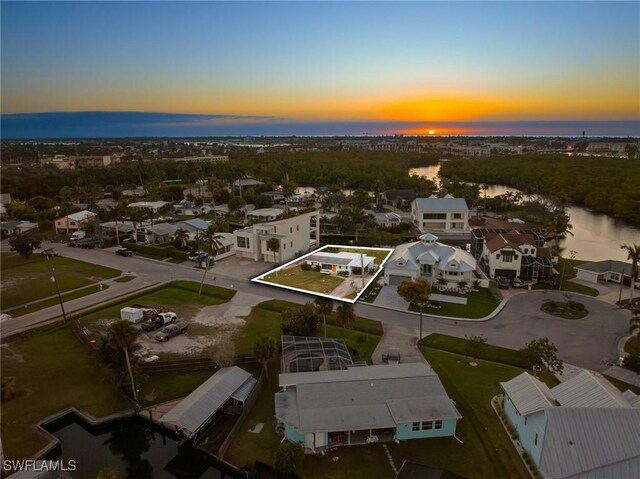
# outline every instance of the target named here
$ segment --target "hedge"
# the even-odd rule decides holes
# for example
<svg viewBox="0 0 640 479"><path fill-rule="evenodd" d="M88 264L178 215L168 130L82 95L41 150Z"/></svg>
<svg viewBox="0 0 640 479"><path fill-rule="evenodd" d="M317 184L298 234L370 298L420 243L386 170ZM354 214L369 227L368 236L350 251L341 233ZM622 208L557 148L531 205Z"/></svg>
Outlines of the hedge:
<svg viewBox="0 0 640 479"><path fill-rule="evenodd" d="M529 370L533 369L533 362L521 351L492 345L488 344L484 344L480 349L477 358L510 365ZM436 333L433 333L423 339L422 345L429 347L463 355L467 355L466 346L469 340Z"/></svg>
<svg viewBox="0 0 640 479"><path fill-rule="evenodd" d="M166 243L172 246L150 245L145 244L127 243L126 248L136 252L163 259L172 258L181 261L187 261L187 252L183 250L180 250L171 245L171 243Z"/></svg>

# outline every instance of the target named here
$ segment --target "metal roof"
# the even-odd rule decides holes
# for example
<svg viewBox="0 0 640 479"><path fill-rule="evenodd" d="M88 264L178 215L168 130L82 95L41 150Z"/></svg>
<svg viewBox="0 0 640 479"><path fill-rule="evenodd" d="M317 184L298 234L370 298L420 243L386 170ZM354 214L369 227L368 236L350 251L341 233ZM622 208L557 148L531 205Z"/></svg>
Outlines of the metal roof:
<svg viewBox="0 0 640 479"><path fill-rule="evenodd" d="M588 370L584 370L579 374L563 382L551 389L552 394L554 395L560 405L565 407L602 408L611 408L630 407L629 401L627 401L619 390L618 390L605 379L597 376Z"/></svg>
<svg viewBox="0 0 640 479"><path fill-rule="evenodd" d="M431 198L416 198L414 201L417 209L419 213L428 212L444 213L453 212L468 212L469 209L464 199L460 198L447 197L443 198L429 197Z"/></svg>
<svg viewBox="0 0 640 479"><path fill-rule="evenodd" d="M588 408L575 408L560 407L546 409L547 423L541 453L539 467L548 477L561 478L611 478L616 477L625 478L640 477L640 409Z"/></svg>
<svg viewBox="0 0 640 479"><path fill-rule="evenodd" d="M247 388L246 384L251 377L250 373L236 366L219 370L189 395L175 406L161 418L162 422L174 423L184 429L188 436L193 435L219 408L223 406L228 399L237 396L242 398Z"/></svg>
<svg viewBox="0 0 640 479"><path fill-rule="evenodd" d="M333 253L327 252L323 252L318 254L313 254L306 257L306 261L312 261L321 263L341 265L348 265L358 267L363 263L367 266L375 261L375 257L369 256L365 254L344 252Z"/></svg>
<svg viewBox="0 0 640 479"><path fill-rule="evenodd" d="M186 225L186 226L200 230L204 230L208 228L209 224L207 221L197 218L193 219L190 219L182 221L176 224L180 227L180 225Z"/></svg>
<svg viewBox="0 0 640 479"><path fill-rule="evenodd" d="M72 220L77 221L84 221L88 219L96 216L96 214L90 211L86 210L83 210L78 212L67 215L66 217Z"/></svg>
<svg viewBox="0 0 640 479"><path fill-rule="evenodd" d="M301 431L315 432L324 431L357 430L372 428L394 427L400 423L438 419L459 418L460 416L437 376L426 363L410 363L403 365L389 365L367 366L338 371L290 374L281 376L308 376L317 382L301 382L276 395L276 416L284 422L292 425Z"/></svg>
<svg viewBox="0 0 640 479"><path fill-rule="evenodd" d="M231 397L236 400L244 403L250 394L257 382L255 378L251 376L246 380L242 386L233 393Z"/></svg>
<svg viewBox="0 0 640 479"><path fill-rule="evenodd" d="M508 381L500 384L500 385L516 408L521 415L527 415L541 410L545 408L554 406L554 396L552 392L546 385L536 378L525 372Z"/></svg>
<svg viewBox="0 0 640 479"><path fill-rule="evenodd" d="M623 273L626 275L631 275L632 266L630 263L626 263L622 261L614 260L604 260L604 261L585 263L574 267L578 270L583 270L596 273L601 274L609 272Z"/></svg>
<svg viewBox="0 0 640 479"><path fill-rule="evenodd" d="M409 269L415 269L419 267L416 265L422 261L432 263L439 269L444 270L464 271L476 271L476 261L474 257L465 251L439 242L432 242L418 241L416 242L403 244L396 247L396 248L385 264L385 268L406 268L405 264L409 264ZM455 263L457 266L453 268L449 267L451 263Z"/></svg>

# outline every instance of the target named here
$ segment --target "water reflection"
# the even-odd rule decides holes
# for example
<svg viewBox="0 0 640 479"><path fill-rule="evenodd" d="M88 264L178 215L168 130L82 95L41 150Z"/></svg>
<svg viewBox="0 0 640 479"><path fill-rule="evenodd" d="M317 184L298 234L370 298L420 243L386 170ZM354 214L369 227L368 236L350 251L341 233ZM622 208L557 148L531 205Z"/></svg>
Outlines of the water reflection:
<svg viewBox="0 0 640 479"><path fill-rule="evenodd" d="M569 236L560 242L565 251L573 250L578 252L575 258L586 260L595 261L611 259L626 261L626 253L619 248L622 243L640 243L640 229L608 215L593 212L578 206L569 206L567 210L571 218L573 236ZM417 174L431 180L438 178L440 164L427 167L409 169L409 175ZM506 193L507 191L518 192L519 190L501 185L488 185L487 196L492 197Z"/></svg>
<svg viewBox="0 0 640 479"><path fill-rule="evenodd" d="M96 477L101 470L114 470L119 473L119 477L131 479L221 479L235 477L226 473L205 454L195 450L187 449L179 453L175 440L151 429L149 423L139 418L132 418L93 428L86 425L72 414L47 427L61 442L61 455L55 459L66 461L74 460L78 466L72 477Z"/></svg>

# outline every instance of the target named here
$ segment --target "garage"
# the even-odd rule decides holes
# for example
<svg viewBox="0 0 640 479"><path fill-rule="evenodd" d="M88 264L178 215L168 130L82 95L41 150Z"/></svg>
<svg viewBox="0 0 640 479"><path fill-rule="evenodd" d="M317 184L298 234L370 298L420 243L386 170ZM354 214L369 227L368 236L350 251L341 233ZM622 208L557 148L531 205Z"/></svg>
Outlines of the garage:
<svg viewBox="0 0 640 479"><path fill-rule="evenodd" d="M400 285L403 281L412 280L412 276L394 275L389 275L387 278L387 282L386 284L395 286Z"/></svg>
<svg viewBox="0 0 640 479"><path fill-rule="evenodd" d="M509 278L515 278L517 274L517 270L507 269L496 269L495 272L495 277L501 276Z"/></svg>

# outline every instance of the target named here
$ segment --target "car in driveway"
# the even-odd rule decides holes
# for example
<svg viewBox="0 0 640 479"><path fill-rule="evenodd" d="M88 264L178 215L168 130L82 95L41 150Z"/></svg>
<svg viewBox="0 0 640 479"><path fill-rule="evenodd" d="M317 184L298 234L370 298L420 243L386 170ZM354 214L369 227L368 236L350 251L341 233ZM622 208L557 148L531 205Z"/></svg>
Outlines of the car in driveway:
<svg viewBox="0 0 640 479"><path fill-rule="evenodd" d="M41 251L41 255L43 256L52 257L58 256L59 254L57 251L52 248L48 248Z"/></svg>
<svg viewBox="0 0 640 479"><path fill-rule="evenodd" d="M154 318L150 318L143 322L141 326L141 329L146 332L153 331L163 326L167 325L176 321L177 317L176 313L170 312L164 313L158 313Z"/></svg>
<svg viewBox="0 0 640 479"><path fill-rule="evenodd" d="M133 255L133 251L129 250L126 248L120 248L115 251L116 256L117 255L122 256L129 257Z"/></svg>
<svg viewBox="0 0 640 479"><path fill-rule="evenodd" d="M158 341L162 342L166 342L173 337L182 334L186 333L187 329L187 324L182 322L177 322L164 327L164 328L155 334L154 338Z"/></svg>
<svg viewBox="0 0 640 479"><path fill-rule="evenodd" d="M500 276L496 278L496 279L498 286L499 289L508 289L510 288L510 284L509 279L503 276Z"/></svg>
<svg viewBox="0 0 640 479"><path fill-rule="evenodd" d="M510 281L511 286L514 288L522 288L526 285L525 284L521 279L516 277L517 278L512 278Z"/></svg>

